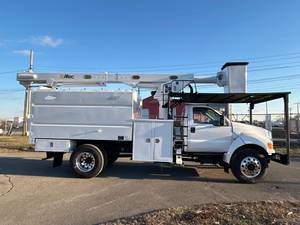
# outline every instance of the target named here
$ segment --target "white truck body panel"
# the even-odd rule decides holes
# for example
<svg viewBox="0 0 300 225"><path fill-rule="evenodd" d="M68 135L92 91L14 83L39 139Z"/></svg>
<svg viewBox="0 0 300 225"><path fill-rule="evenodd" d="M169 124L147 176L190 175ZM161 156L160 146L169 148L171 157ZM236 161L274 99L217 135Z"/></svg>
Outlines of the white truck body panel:
<svg viewBox="0 0 300 225"><path fill-rule="evenodd" d="M166 120L144 119L134 121L133 144L133 160L143 161L160 162L173 162L173 120Z"/></svg>
<svg viewBox="0 0 300 225"><path fill-rule="evenodd" d="M53 151L58 152L70 152L75 149L76 145L76 142L69 140L61 140L55 139L57 140L49 139L36 139L36 142L35 147L36 151L42 151L49 152Z"/></svg>
<svg viewBox="0 0 300 225"><path fill-rule="evenodd" d="M44 90L33 91L32 96L30 122L29 127L31 142L34 143L35 139L41 139L46 138L72 140L77 140L81 139L90 140L132 140L132 120L134 117L134 110L137 104L137 100L135 92L120 91L116 92L112 91L108 92L90 91L66 91Z"/></svg>

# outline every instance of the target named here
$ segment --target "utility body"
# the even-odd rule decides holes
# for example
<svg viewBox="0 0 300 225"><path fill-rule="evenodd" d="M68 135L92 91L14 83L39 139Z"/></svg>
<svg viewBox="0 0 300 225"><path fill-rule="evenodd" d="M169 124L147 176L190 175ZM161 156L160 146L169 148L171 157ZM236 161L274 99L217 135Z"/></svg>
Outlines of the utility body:
<svg viewBox="0 0 300 225"><path fill-rule="evenodd" d="M270 161L275 154L271 132L265 129L247 124L243 124L230 121L224 114L213 108L210 103L225 103L225 109L231 96L219 100L200 100L192 85L198 83L214 83L224 88L225 92L235 96L246 92L246 63L232 63L225 66L215 77L196 78L191 74L178 75L170 74L108 74L36 73L31 71L18 74L17 79L26 87L30 97L28 104L28 134L30 143L35 144L35 150L46 152L48 158L54 157L54 166L61 165L63 153L71 153L70 164L78 176L88 178L97 176L123 153L130 153L133 160L151 162L169 163L183 165L185 161L218 164L224 167L225 171L231 170L235 177L242 182L254 183L263 176ZM150 119L143 116L142 100L139 92L140 88L154 89L153 95L159 101L159 114L157 119ZM92 85L104 85L108 83L124 83L129 85L133 88L129 90L102 91L65 89L61 87L69 85L83 86ZM238 98L250 101L265 99L272 100L268 95L254 95L245 94ZM180 114L173 113L179 103L183 106ZM189 90L189 101L184 95ZM283 161L280 157L277 161Z"/></svg>

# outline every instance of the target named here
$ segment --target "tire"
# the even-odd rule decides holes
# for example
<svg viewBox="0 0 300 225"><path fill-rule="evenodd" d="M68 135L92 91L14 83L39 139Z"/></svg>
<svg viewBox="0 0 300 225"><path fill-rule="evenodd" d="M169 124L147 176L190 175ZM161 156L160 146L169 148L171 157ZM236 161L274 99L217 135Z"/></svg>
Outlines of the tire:
<svg viewBox="0 0 300 225"><path fill-rule="evenodd" d="M79 177L84 178L91 178L97 176L105 169L107 162L107 156L106 152L91 144L84 144L79 146L78 146L74 152L72 154L70 158L70 163L71 167L73 170Z"/></svg>
<svg viewBox="0 0 300 225"><path fill-rule="evenodd" d="M231 162L231 170L233 174L237 179L239 181L242 183L255 183L262 178L265 174L268 163L266 157L259 153L258 150L254 149L244 149L235 154Z"/></svg>

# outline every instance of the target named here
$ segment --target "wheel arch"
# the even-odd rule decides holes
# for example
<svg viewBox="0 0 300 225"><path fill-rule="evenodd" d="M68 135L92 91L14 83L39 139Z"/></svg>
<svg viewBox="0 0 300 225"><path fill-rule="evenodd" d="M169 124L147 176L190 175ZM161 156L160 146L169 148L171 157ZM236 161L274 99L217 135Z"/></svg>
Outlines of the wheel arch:
<svg viewBox="0 0 300 225"><path fill-rule="evenodd" d="M225 163L230 164L235 155L239 152L245 149L256 149L259 153L264 155L267 159L269 155L267 149L263 148L265 147L259 144L261 143L246 143L241 139L243 138L239 137L233 142L228 151L228 152L225 153L223 159Z"/></svg>
<svg viewBox="0 0 300 225"><path fill-rule="evenodd" d="M237 148L231 155L230 160L229 162L231 163L235 156L240 152L245 149L254 149L258 151L258 153L264 155L265 158L268 158L268 154L267 150L262 147L262 146L255 144L246 144L244 145L243 145Z"/></svg>

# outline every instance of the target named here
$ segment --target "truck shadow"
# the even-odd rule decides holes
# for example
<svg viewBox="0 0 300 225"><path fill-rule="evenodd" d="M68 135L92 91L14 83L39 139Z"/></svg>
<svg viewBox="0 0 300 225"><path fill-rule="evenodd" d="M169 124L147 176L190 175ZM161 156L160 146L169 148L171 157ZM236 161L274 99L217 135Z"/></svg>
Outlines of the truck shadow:
<svg viewBox="0 0 300 225"><path fill-rule="evenodd" d="M215 183L224 183L239 184L232 175L224 173L222 168L219 168L207 166L198 168L192 167L182 167L165 164L139 163L125 160L121 160L116 162L105 170L101 175L93 179L99 179L99 181L104 178L113 178L139 180L162 180L193 181ZM0 156L0 174L27 176L35 176L59 178L78 179L69 166L68 160L64 160L63 165L56 168L52 168L52 160L45 160L17 157L12 157ZM259 183L286 184L300 184L296 182L284 182L272 180L263 180Z"/></svg>
<svg viewBox="0 0 300 225"><path fill-rule="evenodd" d="M118 161L104 170L102 174L94 179L111 178L130 179L134 179L138 180L143 179L172 180L198 181L220 183L237 183L233 177L225 178L221 177L213 178L199 176L196 168L188 167L180 167L164 164L142 163L138 163L130 161ZM76 176L71 169L67 160L64 160L63 165L56 168L52 168L52 160L45 160L33 159L18 157L2 157L0 159L0 174L27 176L41 176L46 177L69 178L75 179ZM222 175L224 171L214 168L212 169L217 170L219 174ZM205 169L211 169L211 167L207 167Z"/></svg>
<svg viewBox="0 0 300 225"><path fill-rule="evenodd" d="M122 179L133 179L142 180L140 179L175 180L194 181L198 181L218 183L237 183L233 177L225 178L229 176L223 173L223 169L218 168L214 167L201 167L200 169L195 167L190 167L176 166L165 164L140 163L118 161L109 167L102 173L101 177L116 177ZM198 171L202 169L214 170L214 177L202 176Z"/></svg>

